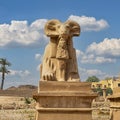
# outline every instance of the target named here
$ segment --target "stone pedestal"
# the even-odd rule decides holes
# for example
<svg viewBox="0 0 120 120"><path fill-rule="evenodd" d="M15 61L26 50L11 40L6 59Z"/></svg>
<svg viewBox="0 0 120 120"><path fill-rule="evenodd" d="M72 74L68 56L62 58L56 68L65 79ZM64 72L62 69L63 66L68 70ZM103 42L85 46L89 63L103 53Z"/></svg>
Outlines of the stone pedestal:
<svg viewBox="0 0 120 120"><path fill-rule="evenodd" d="M97 96L91 90L91 85L90 83L72 82L65 82L41 81L39 87L38 93L33 96L33 97L36 101L37 105L36 106L37 113L36 120L63 120L61 119L68 120L92 120L92 116L91 112L92 112L91 106L92 100Z"/></svg>
<svg viewBox="0 0 120 120"><path fill-rule="evenodd" d="M120 118L120 92L119 94L120 88L114 88L119 91L115 91L113 95L108 96L107 99L110 100L110 105L111 117L110 115L111 119L109 120L119 120ZM115 94L115 92L116 92L116 93Z"/></svg>

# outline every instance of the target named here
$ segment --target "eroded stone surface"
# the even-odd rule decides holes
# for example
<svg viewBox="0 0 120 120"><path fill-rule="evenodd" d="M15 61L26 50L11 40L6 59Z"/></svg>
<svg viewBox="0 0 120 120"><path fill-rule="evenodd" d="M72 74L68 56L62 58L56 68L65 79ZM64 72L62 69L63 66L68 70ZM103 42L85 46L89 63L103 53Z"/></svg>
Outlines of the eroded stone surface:
<svg viewBox="0 0 120 120"><path fill-rule="evenodd" d="M110 101L106 99L107 100L103 99L103 101L97 100L93 100L92 105L92 110L93 108L92 113L92 120L111 120L112 116L112 112L110 108Z"/></svg>
<svg viewBox="0 0 120 120"><path fill-rule="evenodd" d="M41 73L41 80L54 81L80 81L79 75L78 72L76 56L76 52L74 48L73 47L72 37L75 36L79 36L80 32L80 27L78 23L69 20L64 23L63 23L58 20L53 19L53 20L48 21L45 26L45 33L49 38L50 36L50 41L48 45L46 46L44 54L43 61L40 68Z"/></svg>

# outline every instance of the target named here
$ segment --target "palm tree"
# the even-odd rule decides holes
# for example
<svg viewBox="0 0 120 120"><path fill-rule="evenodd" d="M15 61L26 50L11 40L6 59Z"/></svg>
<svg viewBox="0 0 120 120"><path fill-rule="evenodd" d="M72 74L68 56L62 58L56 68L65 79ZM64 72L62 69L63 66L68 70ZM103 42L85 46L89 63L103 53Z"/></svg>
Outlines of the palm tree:
<svg viewBox="0 0 120 120"><path fill-rule="evenodd" d="M9 66L12 64L5 59L4 58L0 58L0 65L1 63L0 71L2 74L2 80L1 84L0 89L3 90L3 88L5 77L6 72L8 74L10 71L7 70L6 65Z"/></svg>

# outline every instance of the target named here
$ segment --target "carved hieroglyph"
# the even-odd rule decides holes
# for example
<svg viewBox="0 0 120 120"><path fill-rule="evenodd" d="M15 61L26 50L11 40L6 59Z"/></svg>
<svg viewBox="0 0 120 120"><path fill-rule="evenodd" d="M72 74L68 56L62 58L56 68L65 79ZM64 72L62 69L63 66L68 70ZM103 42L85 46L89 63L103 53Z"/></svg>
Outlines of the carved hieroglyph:
<svg viewBox="0 0 120 120"><path fill-rule="evenodd" d="M79 36L80 32L80 28L79 24L74 21L69 20L64 23L62 23L58 20L54 19L48 21L45 26L45 33L49 38L50 36L50 41L48 45L46 46L44 55L43 60L43 62L40 67L41 80L54 81L78 81L80 80L78 72L76 56L76 52L74 48L73 49L73 44L72 37L75 36Z"/></svg>

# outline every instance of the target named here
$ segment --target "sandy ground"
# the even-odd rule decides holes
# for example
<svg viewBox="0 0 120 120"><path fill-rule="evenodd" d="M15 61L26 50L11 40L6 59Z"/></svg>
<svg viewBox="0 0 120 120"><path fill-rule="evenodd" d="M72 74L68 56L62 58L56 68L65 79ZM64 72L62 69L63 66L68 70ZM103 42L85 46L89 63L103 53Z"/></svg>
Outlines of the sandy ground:
<svg viewBox="0 0 120 120"><path fill-rule="evenodd" d="M19 97L5 96L0 96L0 104L4 104L13 103L23 103L24 101L23 102L24 98L25 97Z"/></svg>
<svg viewBox="0 0 120 120"><path fill-rule="evenodd" d="M35 109L19 109L17 110L0 110L0 120L35 120Z"/></svg>
<svg viewBox="0 0 120 120"><path fill-rule="evenodd" d="M34 107L33 109L31 108L26 107L25 109L25 98L24 97L20 97L4 96L0 96L0 107L3 106L0 110L0 120L35 120L35 112L36 114ZM20 106L20 105L24 106L22 109L18 109L18 108L12 106Z"/></svg>

